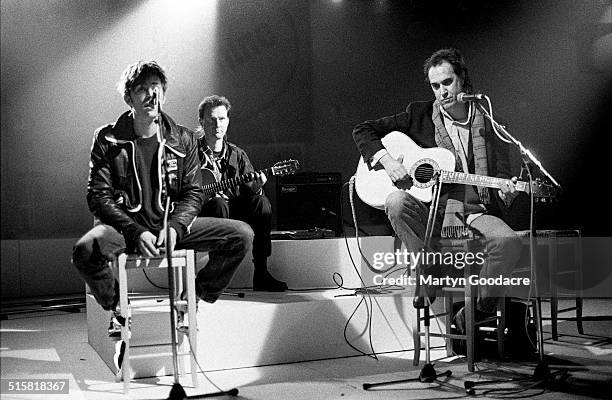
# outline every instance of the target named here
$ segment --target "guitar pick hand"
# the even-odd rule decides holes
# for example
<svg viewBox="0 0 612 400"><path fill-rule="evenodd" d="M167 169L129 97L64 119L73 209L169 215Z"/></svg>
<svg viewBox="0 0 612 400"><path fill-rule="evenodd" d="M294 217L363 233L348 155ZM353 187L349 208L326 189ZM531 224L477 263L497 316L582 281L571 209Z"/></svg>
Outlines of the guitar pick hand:
<svg viewBox="0 0 612 400"><path fill-rule="evenodd" d="M380 162L396 187L406 190L411 188L413 184L412 179L408 171L403 164L404 155L399 155L398 160L394 159L391 155L387 154L380 158Z"/></svg>

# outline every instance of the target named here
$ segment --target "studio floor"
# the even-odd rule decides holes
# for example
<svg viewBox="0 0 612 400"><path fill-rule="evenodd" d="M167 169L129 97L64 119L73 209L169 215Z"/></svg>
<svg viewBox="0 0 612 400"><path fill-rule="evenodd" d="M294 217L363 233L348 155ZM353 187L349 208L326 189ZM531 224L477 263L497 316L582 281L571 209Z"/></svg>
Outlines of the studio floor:
<svg viewBox="0 0 612 400"><path fill-rule="evenodd" d="M197 390L191 387L191 379L180 380L189 396L208 393L217 390L206 378L224 390L239 388L238 399L426 399L469 397L463 389L464 382L497 379L509 379L520 375L531 376L537 361L513 362L482 361L477 363L475 372L469 374L465 361L459 358L448 359L443 349L433 349L432 359L438 372L450 370L453 375L445 381L452 386L415 382L376 387L366 391L361 387L365 383L384 382L418 376L422 364L417 367L412 365L413 351L379 354L377 360L371 357L360 356L278 365L211 371L199 380L205 383ZM1 379L63 378L69 381L69 394L44 395L1 393L1 399L167 399L173 383L173 376L133 380L128 398L124 395L122 382L115 382L113 373L88 343L86 315L83 308L80 312L49 311L11 315L1 323ZM611 398L612 389L612 321L585 321L583 335L578 335L575 322L559 321L559 341L550 340L550 322L544 324L546 360L553 371L567 371L563 379L551 379L545 387L535 386L530 381L491 384L485 387L477 386L476 398L520 398L531 397L541 399ZM611 314L612 299L586 299L584 316L599 317Z"/></svg>

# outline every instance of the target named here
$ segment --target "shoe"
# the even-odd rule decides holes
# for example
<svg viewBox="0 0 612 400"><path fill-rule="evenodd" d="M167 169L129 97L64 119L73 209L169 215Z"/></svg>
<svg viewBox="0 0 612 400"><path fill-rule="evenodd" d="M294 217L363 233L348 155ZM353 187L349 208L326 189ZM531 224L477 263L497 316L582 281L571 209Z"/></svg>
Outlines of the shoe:
<svg viewBox="0 0 612 400"><path fill-rule="evenodd" d="M176 328L177 332L184 334L189 334L189 326L186 321L185 318L185 314L186 313L182 312L178 314Z"/></svg>
<svg viewBox="0 0 612 400"><path fill-rule="evenodd" d="M253 283L253 291L283 292L288 289L287 283L276 279L266 270L258 271L256 270L254 274Z"/></svg>
<svg viewBox="0 0 612 400"><path fill-rule="evenodd" d="M457 331L461 334L465 334L466 329L465 314L465 307L461 307L458 311L453 318L453 322ZM476 309L475 314L475 322L480 322L488 318L490 318L496 315L496 312L487 312Z"/></svg>
<svg viewBox="0 0 612 400"><path fill-rule="evenodd" d="M435 302L436 298L435 292L435 288L430 288L432 287L428 286L424 289L420 289L418 294L413 298L413 307L417 309L423 309L426 305L424 291L428 295L429 301L427 306L431 305Z"/></svg>
<svg viewBox="0 0 612 400"><path fill-rule="evenodd" d="M189 327L187 322L186 317L188 311L188 307L185 303L185 305L176 306L176 329L178 332L188 334L189 330ZM183 295L186 299L186 292L182 292L180 297L183 299ZM197 307L196 310L197 313ZM196 303L197 305L197 300Z"/></svg>
<svg viewBox="0 0 612 400"><path fill-rule="evenodd" d="M413 299L413 307L417 309L422 309L426 307L425 296L429 297L429 303L426 305L432 305L436 299L436 291L437 287L429 285L422 285L418 281L415 291L415 296ZM422 276L430 274L435 273L434 266L422 266L420 272L415 276Z"/></svg>
<svg viewBox="0 0 612 400"><path fill-rule="evenodd" d="M111 312L111 317L108 329L108 337L114 340L121 340L121 330L124 325L125 327L125 318L121 315L119 310L115 310ZM128 325L128 331L130 335L131 332ZM131 321L129 321L129 325L131 325Z"/></svg>
<svg viewBox="0 0 612 400"><path fill-rule="evenodd" d="M465 307L461 307L458 312L457 312L453 318L453 322L456 329L459 333L460 334L465 334L466 329L465 318Z"/></svg>
<svg viewBox="0 0 612 400"><path fill-rule="evenodd" d="M115 380L118 382L123 379L122 372L123 361L125 354L126 345L124 341L120 340L115 344L115 353L113 358L115 367Z"/></svg>

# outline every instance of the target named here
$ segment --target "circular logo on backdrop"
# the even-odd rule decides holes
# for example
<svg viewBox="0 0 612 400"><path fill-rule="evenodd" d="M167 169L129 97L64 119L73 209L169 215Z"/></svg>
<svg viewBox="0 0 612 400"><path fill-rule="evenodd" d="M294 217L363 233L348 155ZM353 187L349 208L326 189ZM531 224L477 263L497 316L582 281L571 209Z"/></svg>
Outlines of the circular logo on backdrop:
<svg viewBox="0 0 612 400"><path fill-rule="evenodd" d="M218 81L220 86L230 99L234 98L242 104L241 118L249 118L272 106L296 78L300 52L299 36L296 22L288 9L273 7L265 3L250 10L229 10L231 15L226 15L231 22L227 26L220 29L218 53L220 57L219 62Z"/></svg>

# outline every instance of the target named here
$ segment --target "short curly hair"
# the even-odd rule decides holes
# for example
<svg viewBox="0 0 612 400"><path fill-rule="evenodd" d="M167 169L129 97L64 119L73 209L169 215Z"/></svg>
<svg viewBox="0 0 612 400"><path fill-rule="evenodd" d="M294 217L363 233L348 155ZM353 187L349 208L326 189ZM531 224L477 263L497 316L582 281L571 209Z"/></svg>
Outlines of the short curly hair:
<svg viewBox="0 0 612 400"><path fill-rule="evenodd" d="M459 50L452 48L445 48L437 51L430 56L424 63L424 69L425 83L430 84L428 74L430 69L441 64L445 61L449 63L453 68L454 73L463 81L463 90L468 93L471 93L472 89L472 85L464 58Z"/></svg>
<svg viewBox="0 0 612 400"><path fill-rule="evenodd" d="M227 98L223 96L215 95L211 95L206 97L201 101L199 105L198 110L199 119L203 119L205 111L207 107L211 108L219 106L224 106L229 114L231 108L231 104Z"/></svg>
<svg viewBox="0 0 612 400"><path fill-rule="evenodd" d="M131 89L139 84L152 75L156 76L160 79L164 93L166 92L168 83L167 75L162 67L155 61L143 61L141 60L127 66L123 72L119 81L117 84L117 89L122 96L127 97Z"/></svg>

